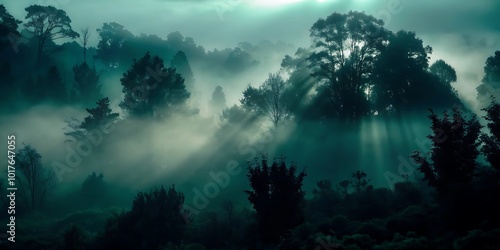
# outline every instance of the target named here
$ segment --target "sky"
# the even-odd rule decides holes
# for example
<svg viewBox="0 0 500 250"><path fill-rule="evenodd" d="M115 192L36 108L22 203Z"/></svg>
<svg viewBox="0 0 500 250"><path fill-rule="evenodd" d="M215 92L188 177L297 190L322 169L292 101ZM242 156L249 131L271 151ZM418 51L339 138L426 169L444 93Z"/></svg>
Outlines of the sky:
<svg viewBox="0 0 500 250"><path fill-rule="evenodd" d="M309 29L317 19L326 17L334 12L344 13L350 10L364 11L385 21L387 28L393 31L402 29L416 32L419 37L423 39L425 44L433 46L434 52L430 60L443 59L454 67L458 74L458 81L455 85L462 99L474 106L476 88L483 74L484 60L500 48L500 0L479 0L475 1L457 0L333 0L143 0L139 2L134 0L89 0L85 1L69 0L20 0L4 2L5 7L17 18L23 20L25 15L24 8L30 4L51 5L66 11L71 19L74 30L88 27L92 31L101 27L104 22L117 22L123 25L134 34L155 34L165 39L170 32L179 31L185 36L191 37L207 50L233 48L240 42L245 41L255 43L265 40L276 42L281 41L300 47L310 46ZM96 45L98 38L95 31L91 38L91 45Z"/></svg>

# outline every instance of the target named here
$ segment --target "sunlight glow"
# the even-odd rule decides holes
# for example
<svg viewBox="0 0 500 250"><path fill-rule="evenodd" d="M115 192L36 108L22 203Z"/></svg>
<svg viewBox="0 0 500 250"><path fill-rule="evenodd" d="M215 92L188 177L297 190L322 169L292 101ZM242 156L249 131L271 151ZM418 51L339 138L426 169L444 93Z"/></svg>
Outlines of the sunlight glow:
<svg viewBox="0 0 500 250"><path fill-rule="evenodd" d="M292 4L304 1L305 0L253 0L255 1L251 1L251 3L256 5L263 6L280 6L285 5Z"/></svg>

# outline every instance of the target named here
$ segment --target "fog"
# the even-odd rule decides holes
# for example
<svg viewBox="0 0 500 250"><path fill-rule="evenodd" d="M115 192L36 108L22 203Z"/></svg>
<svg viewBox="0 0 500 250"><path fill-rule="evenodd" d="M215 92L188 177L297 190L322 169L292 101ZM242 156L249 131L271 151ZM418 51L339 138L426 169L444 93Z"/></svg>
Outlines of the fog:
<svg viewBox="0 0 500 250"><path fill-rule="evenodd" d="M500 221L476 216L477 211L468 207L444 217L463 191L468 202L496 208L498 204L486 201L498 193L496 153L500 153L494 125L497 105L490 96L500 98L497 78L500 53L499 1L328 0L213 0L78 1L72 0L2 2L0 54L0 127L3 137L15 135L17 202L18 245L3 245L12 238L0 235L0 249L41 249L45 241L48 249L104 249L109 246L142 249L314 249L325 238L348 248L352 236L355 247L363 247L357 237L373 238L368 249L391 249L409 238L414 246L426 245L432 250L448 241L465 248L468 237L496 237ZM428 230L414 224L399 228L400 219L415 222L413 211L442 216L443 231ZM169 234L168 240L141 235L132 243L116 243L137 234L127 223ZM0 178L2 192L0 222L12 221L8 214L8 170ZM473 218L456 231L451 229L459 216ZM0 158L9 160L8 143L0 143ZM63 22L66 30L50 33L51 22ZM168 218L157 217L155 208L164 209L163 202L168 205ZM64 223L51 237L41 232L43 228L55 228ZM71 19L43 20L55 13ZM467 175L463 184L451 173ZM168 190L165 195L152 192L161 186ZM45 7L32 11L38 5L55 7L60 13ZM30 167L37 179L22 170ZM81 234L87 238L80 241L71 239Z"/></svg>

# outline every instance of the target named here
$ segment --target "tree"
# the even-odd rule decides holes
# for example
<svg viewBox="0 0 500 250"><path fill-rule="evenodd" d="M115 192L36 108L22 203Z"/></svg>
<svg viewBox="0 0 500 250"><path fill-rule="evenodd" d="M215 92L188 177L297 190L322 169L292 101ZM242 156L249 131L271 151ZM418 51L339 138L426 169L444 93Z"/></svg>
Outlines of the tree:
<svg viewBox="0 0 500 250"><path fill-rule="evenodd" d="M316 183L316 187L312 190L313 198L308 201L308 210L312 211L311 214L317 221L323 221L329 219L333 216L338 212L338 205L341 199L341 194L334 190L331 181L327 180L321 180Z"/></svg>
<svg viewBox="0 0 500 250"><path fill-rule="evenodd" d="M191 91L193 90L194 86L194 76L185 53L182 51L178 51L174 56L171 61L169 66L175 68L178 73L185 79L185 84L187 89Z"/></svg>
<svg viewBox="0 0 500 250"><path fill-rule="evenodd" d="M127 111L131 116L140 117L159 117L165 112L172 112L177 108L181 108L189 97L190 93L186 89L183 78L176 72L175 68L165 68L162 59L157 56L152 57L148 51L145 56L138 60L134 59L133 65L123 76L120 80L123 87L122 91L125 95L124 100L120 103L120 107Z"/></svg>
<svg viewBox="0 0 500 250"><path fill-rule="evenodd" d="M233 223L234 209L234 205L231 201L227 200L223 202L222 205L223 210L227 213L229 230L229 237L232 238L233 234Z"/></svg>
<svg viewBox="0 0 500 250"><path fill-rule="evenodd" d="M88 27L84 29L81 29L81 35L82 33L80 40L81 45L82 43L83 51L83 55L84 63L86 63L87 62L86 57L88 41L90 37L91 36L89 32L89 28Z"/></svg>
<svg viewBox="0 0 500 250"><path fill-rule="evenodd" d="M293 114L294 118L299 120L303 118L312 118L319 119L331 110L328 101L319 100L322 96L317 94L318 91L317 80L313 75L313 71L309 66L308 60L312 52L303 48L299 48L296 52L294 57L288 55L284 57L281 63L281 70L289 74L289 78L287 80L287 87L284 94L286 99L289 112ZM326 105L321 105L316 101L326 103ZM326 91L320 91L323 93Z"/></svg>
<svg viewBox="0 0 500 250"><path fill-rule="evenodd" d="M427 137L433 142L429 160L419 152L412 153L412 159L419 164L418 170L424 175L424 179L428 182L430 186L434 187L442 194L460 187L470 184L473 178L473 174L476 167L476 160L479 154L478 147L480 144L479 138L481 127L475 115L468 120L466 120L459 109L455 107L451 118L446 111L441 119L431 110L429 117L432 123L431 126L432 134Z"/></svg>
<svg viewBox="0 0 500 250"><path fill-rule="evenodd" d="M424 98L417 91L421 89L425 93L430 91L423 85L427 79L424 77L429 66L428 60L433 48L429 46L424 46L423 41L413 32L399 31L389 36L388 42L387 46L382 49L381 54L377 57L374 67L374 77L375 85L372 93L375 104L375 108L379 113L400 112L413 107L417 105L414 100L420 100Z"/></svg>
<svg viewBox="0 0 500 250"><path fill-rule="evenodd" d="M16 84L14 76L12 72L12 68L10 63L9 62L5 62L0 68L0 103L9 103L18 98L17 93L18 95L19 88ZM9 105L4 105L7 106L11 106Z"/></svg>
<svg viewBox="0 0 500 250"><path fill-rule="evenodd" d="M325 19L320 19L314 23L310 30L310 35L313 40L312 50L314 50L309 59L310 65L315 75L326 87L324 88L337 117L348 120L355 120L370 113L368 93L371 88L370 78L374 60L388 39L388 32L383 28L384 22L362 12L355 12L351 11L347 14L333 13Z"/></svg>
<svg viewBox="0 0 500 250"><path fill-rule="evenodd" d="M16 156L16 161L15 165L16 169L20 170L21 176L19 179L23 193L27 202L27 205L30 210L35 210L42 206L45 200L47 194L55 185L55 177L54 172L46 170L43 166L41 160L42 156L34 148L29 145L27 145L21 148Z"/></svg>
<svg viewBox="0 0 500 250"><path fill-rule="evenodd" d="M445 84L449 84L453 83L457 81L457 77L455 69L444 61L442 60L438 60L430 66L430 70L434 75L438 76L441 82Z"/></svg>
<svg viewBox="0 0 500 250"><path fill-rule="evenodd" d="M395 113L399 115L415 111L421 112L430 108L441 109L447 108L453 105L461 105L461 102L456 92L451 85L451 81L456 80L456 74L453 68L443 61L439 61L434 64L430 70L429 65L429 56L432 52L431 46L424 46L423 41L413 32L399 31L389 36L388 44L383 48L381 53L376 59L373 78L374 86L371 96L372 96L375 110L380 114L388 114Z"/></svg>
<svg viewBox="0 0 500 250"><path fill-rule="evenodd" d="M258 62L252 59L251 55L241 49L241 48L238 47L236 48L230 52L227 58L224 63L224 65L225 69L232 73L239 73L249 68L258 64Z"/></svg>
<svg viewBox="0 0 500 250"><path fill-rule="evenodd" d="M119 24L115 22L109 23L104 23L101 29L97 29L100 38L97 47L95 58L100 60L107 66L111 68L115 68L119 66L121 49L124 41L133 37L133 34L124 28L124 26Z"/></svg>
<svg viewBox="0 0 500 250"><path fill-rule="evenodd" d="M72 120L66 122L70 131L63 133L67 136L71 136L78 141L86 139L86 133L90 132L95 129L100 130L105 130L110 124L114 123L119 116L119 113L113 113L109 105L109 98L105 97L96 102L97 106L94 108L87 108L86 110L89 114L81 123L77 118L72 118Z"/></svg>
<svg viewBox="0 0 500 250"><path fill-rule="evenodd" d="M169 187L167 191L163 186L160 189L156 188L148 193L139 192L134 199L131 210L121 214L109 220L106 226L104 234L99 239L102 247L106 249L158 249L170 242L179 244L185 231L186 225L180 211L183 205L184 200L184 196L181 192L177 192L174 186Z"/></svg>
<svg viewBox="0 0 500 250"><path fill-rule="evenodd" d="M260 115L267 116L276 127L279 123L290 115L285 98L286 83L280 75L271 73L266 81L257 88L250 86L243 92L244 98L240 100L243 107L249 111L253 111Z"/></svg>
<svg viewBox="0 0 500 250"><path fill-rule="evenodd" d="M216 113L220 113L222 110L226 108L226 101L225 94L223 90L222 86L218 85L214 90L212 93L212 96L209 104L212 112Z"/></svg>
<svg viewBox="0 0 500 250"><path fill-rule="evenodd" d="M485 155L487 160L493 168L500 172L500 104L494 100L487 108L481 109L487 113L484 117L488 122L487 126L489 130L489 134L485 133L481 134L481 139L484 144L482 148L481 147L481 152Z"/></svg>
<svg viewBox="0 0 500 250"><path fill-rule="evenodd" d="M78 65L73 66L74 79L73 86L71 94L73 101L80 102L84 104L88 104L93 103L98 100L103 96L100 91L102 86L99 82L100 74L96 71L95 67L91 67L85 62Z"/></svg>
<svg viewBox="0 0 500 250"><path fill-rule="evenodd" d="M27 30L37 39L37 63L41 65L44 54L50 55L57 52L59 47L49 48L49 42L63 38L70 38L75 39L80 35L71 28L71 20L64 11L51 6L32 5L24 9L28 12L25 18L27 21L24 25Z"/></svg>
<svg viewBox="0 0 500 250"><path fill-rule="evenodd" d="M51 98L54 100L58 102L63 102L67 101L68 94L64 83L62 80L60 73L56 66L55 65L49 68L49 69L46 77L44 89L41 91L46 91L46 93L47 97Z"/></svg>
<svg viewBox="0 0 500 250"><path fill-rule="evenodd" d="M275 243L289 230L303 223L304 221L304 208L305 204L304 197L305 193L302 189L302 184L306 174L304 171L297 173L297 167L293 162L289 168L286 165L284 156L278 160L274 160L271 166L269 166L267 156L263 155L260 163L256 158L254 163L250 164L247 176L249 180L252 190L247 190L248 198L256 211L262 239L264 243Z"/></svg>
<svg viewBox="0 0 500 250"><path fill-rule="evenodd" d="M500 99L500 51L495 51L494 55L487 58L484 69L485 74L482 80L482 84L477 87L477 99L483 107L487 106L490 100L491 95L496 99Z"/></svg>
<svg viewBox="0 0 500 250"><path fill-rule="evenodd" d="M357 171L352 174L352 182L350 182L352 185L355 191L359 193L360 192L366 189L370 180L366 178L367 176L367 174L365 172L361 171Z"/></svg>
<svg viewBox="0 0 500 250"><path fill-rule="evenodd" d="M107 192L106 188L107 186L103 179L104 177L102 173L98 175L94 172L91 174L82 182L81 189L82 198L86 201L87 201L86 204L93 203L97 201L106 199ZM100 195L95 195L98 194Z"/></svg>
<svg viewBox="0 0 500 250"><path fill-rule="evenodd" d="M13 39L20 37L20 35L18 31L17 32L18 26L21 22L13 17L6 9L4 5L0 3L0 51L9 46L12 45Z"/></svg>

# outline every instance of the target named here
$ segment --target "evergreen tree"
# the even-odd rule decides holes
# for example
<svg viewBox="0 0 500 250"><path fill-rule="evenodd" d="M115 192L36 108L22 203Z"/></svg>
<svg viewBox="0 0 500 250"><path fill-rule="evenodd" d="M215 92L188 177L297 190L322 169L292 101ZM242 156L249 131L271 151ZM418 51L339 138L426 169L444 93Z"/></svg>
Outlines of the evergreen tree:
<svg viewBox="0 0 500 250"><path fill-rule="evenodd" d="M303 223L304 221L304 210L305 202L304 197L305 193L302 189L303 180L306 175L304 171L297 173L297 167L293 162L289 168L286 165L284 156L278 160L274 160L271 166L269 166L267 156L263 155L260 163L256 158L254 163L249 166L249 171L247 175L252 190L247 190L248 198L252 204L257 213L261 237L264 243L269 244L277 243L281 236L284 236L286 232Z"/></svg>
<svg viewBox="0 0 500 250"><path fill-rule="evenodd" d="M125 73L121 79L121 83L123 87L122 92L126 95L120 105L124 110L128 111L128 114L135 117L158 117L165 113L174 112L176 108L180 108L184 105L190 94L186 89L183 78L176 72L175 68L165 68L163 64L163 60L156 56L151 56L148 51L145 56L138 60L134 59L134 62L130 69Z"/></svg>

